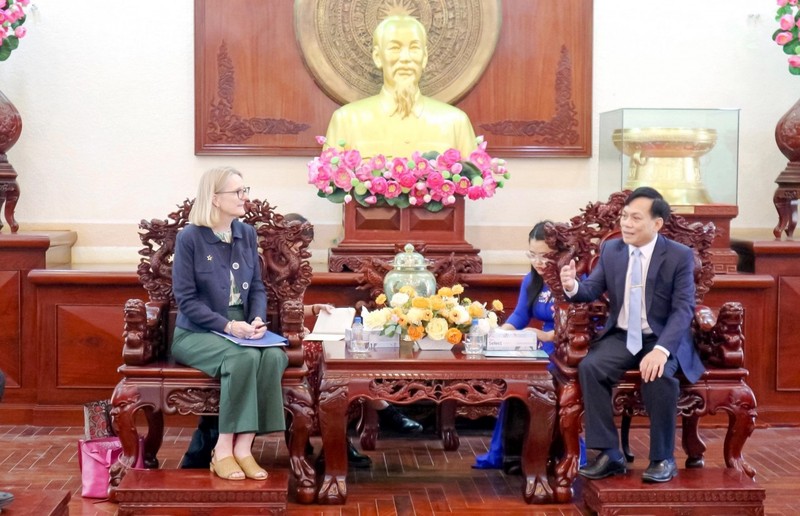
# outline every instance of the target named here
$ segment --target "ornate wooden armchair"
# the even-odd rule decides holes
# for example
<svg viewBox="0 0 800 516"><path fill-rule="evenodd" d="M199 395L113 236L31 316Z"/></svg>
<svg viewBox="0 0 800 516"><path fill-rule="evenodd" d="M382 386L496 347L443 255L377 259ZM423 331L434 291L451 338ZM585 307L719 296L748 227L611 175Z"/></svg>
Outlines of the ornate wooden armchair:
<svg viewBox="0 0 800 516"><path fill-rule="evenodd" d="M755 471L742 457L742 447L755 428L756 402L753 392L745 381L749 373L743 366L743 309L740 303L728 302L715 311L701 304L713 281L713 268L710 257L710 247L717 231L713 224L688 223L680 216L674 214L661 230L662 235L693 248L695 254L696 310L692 328L697 349L707 370L694 386L682 378L678 409L682 422L682 446L687 456L686 468L704 467L703 457L706 447L698 432L700 416L722 412L730 416L723 451L726 465L754 477ZM591 303L569 303L565 299L559 276L560 267L575 259L578 275L588 274L598 257L601 244L608 239L620 237L619 221L625 199L630 192L620 192L611 195L608 202L590 204L568 223L549 224L546 228L546 241L553 250L544 278L556 297L555 353L552 358L559 406L559 422L564 451L562 459L556 466L572 481L577 473L581 419L583 411L581 390L578 381L577 366L588 351L590 343L607 318L607 302L602 300ZM634 460L627 444L631 416L646 414L640 395L640 373L636 370L625 373L613 396L615 412L622 415L621 435L624 452L629 461Z"/></svg>
<svg viewBox="0 0 800 516"><path fill-rule="evenodd" d="M172 292L172 260L177 233L186 225L192 202L187 200L164 220L140 221L140 237L143 244L138 274L150 300L131 299L125 304L123 364L117 371L123 376L112 396L112 421L123 447L123 456L112 468L112 487L117 485L138 454L139 441L135 418L140 411L145 415L148 431L143 443L146 468L158 468L157 454L162 444L165 414L193 415L218 414L219 382L198 370L175 363L170 352L177 308ZM304 456L313 414L313 405L306 378L307 373L301 345L303 336L303 295L311 280L312 269L307 259L310 255L307 249L314 232L310 223L283 225L283 217L264 201L250 201L244 221L255 227L258 235L262 272L268 295L267 316L270 330L284 335L290 341L286 351L290 360L282 381L287 423L286 439L290 455L290 467L296 480L298 502L309 503L314 500L315 472Z"/></svg>

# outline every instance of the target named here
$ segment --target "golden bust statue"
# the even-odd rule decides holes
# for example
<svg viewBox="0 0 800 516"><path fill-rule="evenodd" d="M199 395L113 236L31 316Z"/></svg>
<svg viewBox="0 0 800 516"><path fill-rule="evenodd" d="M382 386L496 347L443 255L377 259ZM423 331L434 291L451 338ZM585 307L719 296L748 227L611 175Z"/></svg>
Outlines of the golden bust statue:
<svg viewBox="0 0 800 516"><path fill-rule="evenodd" d="M408 157L415 151L444 151L452 148L459 149L465 158L476 148L474 131L466 114L457 108L421 94L418 84L428 61L426 29L416 18L405 15L395 15L386 18L378 24L373 34L373 62L382 71L384 84L379 94L347 104L336 110L331 119L326 135L327 145L336 146L343 141L346 147L358 149L364 158L381 154L389 157Z"/></svg>

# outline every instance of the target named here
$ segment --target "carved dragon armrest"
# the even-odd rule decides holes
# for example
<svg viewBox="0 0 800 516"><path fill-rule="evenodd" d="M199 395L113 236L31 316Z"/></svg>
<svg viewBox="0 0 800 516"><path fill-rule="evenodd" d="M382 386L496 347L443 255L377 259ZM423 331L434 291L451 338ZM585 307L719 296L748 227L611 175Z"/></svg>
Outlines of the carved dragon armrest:
<svg viewBox="0 0 800 516"><path fill-rule="evenodd" d="M744 366L744 334L742 330L744 323L744 309L741 303L729 302L721 306L716 316L711 309L703 305L698 305L695 311L695 317L692 323L692 328L694 335L694 342L703 364L725 369L734 369Z"/></svg>
<svg viewBox="0 0 800 516"><path fill-rule="evenodd" d="M124 365L144 365L159 357L165 350L165 331L167 303L163 302L152 302L146 303L139 299L129 299L126 303L124 309L124 326L123 337L124 341L123 354Z"/></svg>
<svg viewBox="0 0 800 516"><path fill-rule="evenodd" d="M287 299L282 302L280 309L281 331L283 336L287 338L288 344L286 350L289 360L289 367L301 367L304 363L302 342L305 334L304 321L304 306L302 300L294 299Z"/></svg>
<svg viewBox="0 0 800 516"><path fill-rule="evenodd" d="M554 306L555 312L555 352L557 360L569 367L576 367L586 355L591 341L597 333L597 318L603 314L596 313L602 309L595 304L559 302Z"/></svg>
<svg viewBox="0 0 800 516"><path fill-rule="evenodd" d="M704 363L720 368L739 368L744 366L744 336L742 331L744 316L744 311L740 302L727 302L721 306L716 316L709 307L702 305L696 307L693 323L693 330L695 345Z"/></svg>

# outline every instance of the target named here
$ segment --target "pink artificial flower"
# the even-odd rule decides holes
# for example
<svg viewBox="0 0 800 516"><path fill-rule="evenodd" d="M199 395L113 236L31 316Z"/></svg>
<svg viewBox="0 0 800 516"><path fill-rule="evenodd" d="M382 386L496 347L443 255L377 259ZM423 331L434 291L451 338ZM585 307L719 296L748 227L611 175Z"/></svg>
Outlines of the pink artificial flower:
<svg viewBox="0 0 800 516"><path fill-rule="evenodd" d="M353 176L345 167L340 167L334 171L333 176L333 181L336 186L337 187L345 191L349 191L352 187L352 182Z"/></svg>
<svg viewBox="0 0 800 516"><path fill-rule="evenodd" d="M379 155L373 157L370 161L370 165L373 170L382 170L386 168L386 160L385 156L379 154Z"/></svg>
<svg viewBox="0 0 800 516"><path fill-rule="evenodd" d="M27 31L28 30L24 27L20 26L16 28L14 32L16 37L20 38L24 37Z"/></svg>
<svg viewBox="0 0 800 516"><path fill-rule="evenodd" d="M327 142L326 137L319 135L314 138L316 138L316 142L320 145L323 145Z"/></svg>
<svg viewBox="0 0 800 516"><path fill-rule="evenodd" d="M472 185L469 179L465 177L461 177L458 181L455 182L455 190L456 194L463 196L467 195L469 187Z"/></svg>
<svg viewBox="0 0 800 516"><path fill-rule="evenodd" d="M482 186L469 186L467 194L468 198L472 200L477 200L485 198L485 193Z"/></svg>
<svg viewBox="0 0 800 516"><path fill-rule="evenodd" d="M416 167L416 174L421 177L429 173L432 169L431 165L429 161L425 159L418 160L420 161L415 161Z"/></svg>
<svg viewBox="0 0 800 516"><path fill-rule="evenodd" d="M792 41L793 37L792 33L788 32L781 32L777 34L775 38L775 42L779 45L783 46Z"/></svg>
<svg viewBox="0 0 800 516"><path fill-rule="evenodd" d="M456 149L449 149L442 154L438 156L437 161L440 168L450 169L452 165L462 160L460 151Z"/></svg>
<svg viewBox="0 0 800 516"><path fill-rule="evenodd" d="M354 149L344 151L343 160L346 167L352 170L356 169L361 163L362 159L359 151Z"/></svg>
<svg viewBox="0 0 800 516"><path fill-rule="evenodd" d="M372 195L365 198L364 197L364 202L366 202L368 204L373 205L377 203L377 197L374 195Z"/></svg>
<svg viewBox="0 0 800 516"><path fill-rule="evenodd" d="M370 191L377 195L382 195L386 193L387 187L387 182L385 178L381 177L375 177L371 182Z"/></svg>
<svg viewBox="0 0 800 516"><path fill-rule="evenodd" d="M420 206L430 201L430 196L427 189L423 185L422 188L415 188L408 192L409 200L411 202L413 198L414 202L412 204ZM426 195L428 197L428 201L425 200Z"/></svg>
<svg viewBox="0 0 800 516"><path fill-rule="evenodd" d="M460 163L455 163L450 169L450 171L454 174L460 174L463 170L463 165L459 162Z"/></svg>
<svg viewBox="0 0 800 516"><path fill-rule="evenodd" d="M428 174L427 178L426 183L429 188L434 189L439 188L445 181L441 173L437 171L433 171Z"/></svg>
<svg viewBox="0 0 800 516"><path fill-rule="evenodd" d="M792 5L797 5L798 1L799 0L789 0L789 4Z"/></svg>
<svg viewBox="0 0 800 516"><path fill-rule="evenodd" d="M785 6L788 2L788 0L777 0L777 5L781 7Z"/></svg>
<svg viewBox="0 0 800 516"><path fill-rule="evenodd" d="M18 0L18 3L24 6L28 6L30 2L30 0Z"/></svg>
<svg viewBox="0 0 800 516"><path fill-rule="evenodd" d="M470 154L469 160L475 164L480 170L485 170L490 166L491 162L491 158L483 149L479 149L474 151Z"/></svg>
<svg viewBox="0 0 800 516"><path fill-rule="evenodd" d="M402 187L398 182L394 181L387 181L386 190L384 193L384 197L388 199L395 198L399 196L402 192Z"/></svg>
<svg viewBox="0 0 800 516"><path fill-rule="evenodd" d="M308 163L308 183L312 184L316 182L318 175L319 169L322 165L318 157L316 157Z"/></svg>
<svg viewBox="0 0 800 516"><path fill-rule="evenodd" d="M406 161L402 158L393 158L391 169L393 177L400 177L404 173L408 172L409 170L406 165Z"/></svg>
<svg viewBox="0 0 800 516"><path fill-rule="evenodd" d="M330 147L322 151L320 158L324 163L330 163L334 157L338 159L339 153L334 147Z"/></svg>
<svg viewBox="0 0 800 516"><path fill-rule="evenodd" d="M456 189L456 185L451 181L445 181L437 188L432 188L432 194L436 200L443 200L453 195Z"/></svg>
<svg viewBox="0 0 800 516"><path fill-rule="evenodd" d="M363 182L370 180L373 176L371 167L367 164L362 163L359 167L355 169L354 174L357 179Z"/></svg>
<svg viewBox="0 0 800 516"><path fill-rule="evenodd" d="M794 16L790 14L786 14L780 18L779 22L781 30L787 31L791 30L795 23Z"/></svg>
<svg viewBox="0 0 800 516"><path fill-rule="evenodd" d="M788 62L791 67L795 67L796 68L800 67L800 56L794 55L796 56L791 56L788 58Z"/></svg>
<svg viewBox="0 0 800 516"><path fill-rule="evenodd" d="M404 188L412 188L416 184L417 178L411 171L407 171L399 175L394 176L397 182Z"/></svg>
<svg viewBox="0 0 800 516"><path fill-rule="evenodd" d="M7 1L5 0L0 0L0 8L5 8L7 4Z"/></svg>

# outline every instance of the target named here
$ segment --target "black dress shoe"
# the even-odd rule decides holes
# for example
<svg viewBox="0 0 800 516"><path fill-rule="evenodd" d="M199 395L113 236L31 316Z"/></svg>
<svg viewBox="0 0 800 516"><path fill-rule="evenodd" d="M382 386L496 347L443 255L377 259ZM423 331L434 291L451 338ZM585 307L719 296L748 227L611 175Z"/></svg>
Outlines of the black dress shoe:
<svg viewBox="0 0 800 516"><path fill-rule="evenodd" d="M363 469L372 467L372 462L371 458L366 455L362 454L354 447L352 443L348 440L347 458L349 466L354 468Z"/></svg>
<svg viewBox="0 0 800 516"><path fill-rule="evenodd" d="M349 467L360 469L370 468L372 465L372 459L366 455L359 453L348 438L347 445L347 459ZM316 461L317 467L324 467L325 459L324 447Z"/></svg>
<svg viewBox="0 0 800 516"><path fill-rule="evenodd" d="M667 482L677 475L677 467L674 459L666 459L659 461L651 461L648 467L642 475L642 481L650 483L658 483Z"/></svg>
<svg viewBox="0 0 800 516"><path fill-rule="evenodd" d="M627 470L623 457L618 460L611 460L607 454L601 453L592 463L584 467L579 468L578 473L585 478L596 480L619 474L625 474Z"/></svg>
<svg viewBox="0 0 800 516"><path fill-rule="evenodd" d="M381 428L394 430L394 431L407 434L412 433L418 433L422 432L423 428L421 424L409 418L392 405L386 408L378 411L378 414Z"/></svg>

